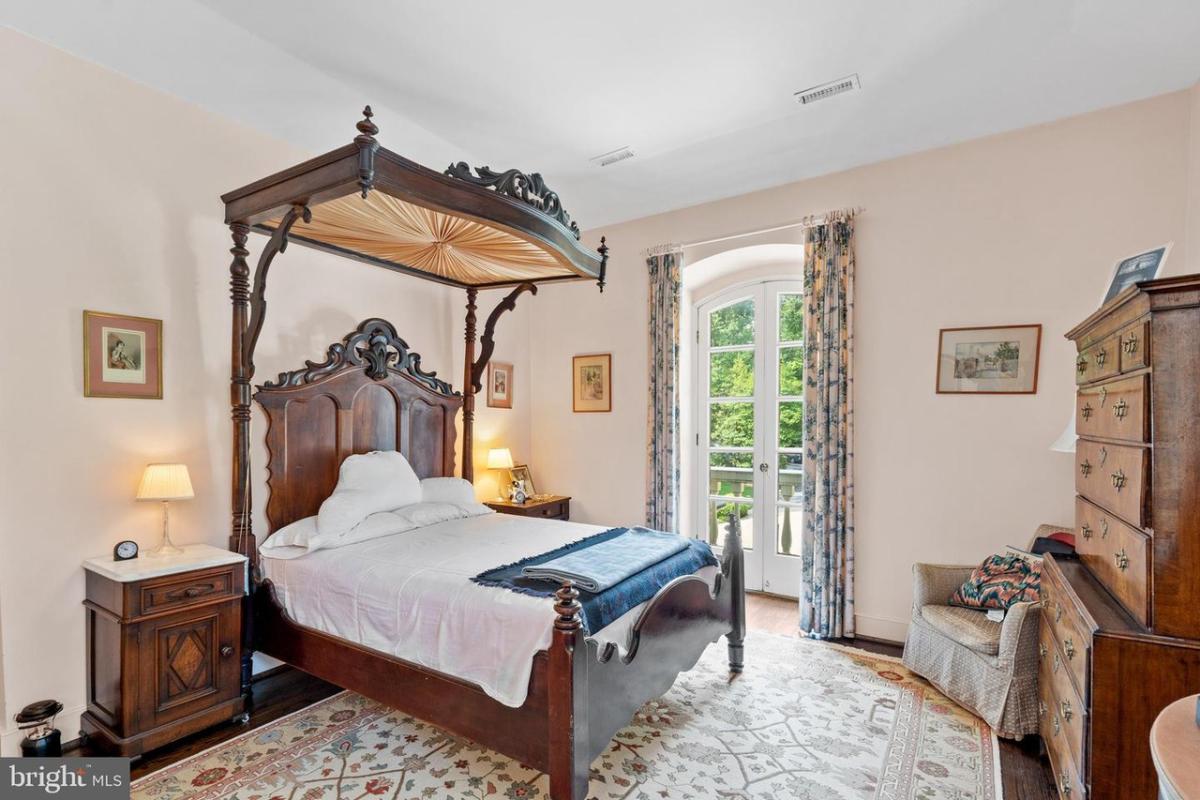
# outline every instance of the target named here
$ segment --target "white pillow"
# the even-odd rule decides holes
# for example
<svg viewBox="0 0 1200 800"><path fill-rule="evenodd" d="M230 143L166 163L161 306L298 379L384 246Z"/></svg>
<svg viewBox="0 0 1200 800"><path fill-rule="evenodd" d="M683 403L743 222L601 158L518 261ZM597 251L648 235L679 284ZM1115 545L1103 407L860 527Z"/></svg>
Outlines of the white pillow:
<svg viewBox="0 0 1200 800"><path fill-rule="evenodd" d="M317 516L310 516L292 523L280 529L271 535L263 544L262 548L275 547L286 547L290 546L307 547L311 539L317 536Z"/></svg>
<svg viewBox="0 0 1200 800"><path fill-rule="evenodd" d="M476 501L474 488L472 484L464 479L455 477L433 477L421 480L421 489L422 493L421 502L426 503L443 503L466 504L474 505Z"/></svg>
<svg viewBox="0 0 1200 800"><path fill-rule="evenodd" d="M391 510L421 501L421 484L415 473L404 457L397 451L374 451L369 453L349 456L340 466L338 483L332 495L323 502L317 516L317 528L322 538L342 536L373 513Z"/></svg>

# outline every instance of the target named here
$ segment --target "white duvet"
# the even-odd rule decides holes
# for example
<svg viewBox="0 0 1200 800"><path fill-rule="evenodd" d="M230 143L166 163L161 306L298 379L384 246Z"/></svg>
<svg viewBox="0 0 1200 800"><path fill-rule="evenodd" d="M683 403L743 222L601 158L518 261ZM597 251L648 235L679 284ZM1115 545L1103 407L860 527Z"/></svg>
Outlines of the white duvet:
<svg viewBox="0 0 1200 800"><path fill-rule="evenodd" d="M482 572L536 555L606 529L599 526L496 514L489 514L442 522L341 547L307 552L299 548L274 548L264 542L261 564L289 616L301 624L478 685L490 696L507 706L520 707L526 698L534 654L550 645L554 614L551 600L472 583L469 578ZM630 628L640 611L639 606L591 637L603 643L613 642L624 649ZM699 572L711 582L717 570L708 566Z"/></svg>

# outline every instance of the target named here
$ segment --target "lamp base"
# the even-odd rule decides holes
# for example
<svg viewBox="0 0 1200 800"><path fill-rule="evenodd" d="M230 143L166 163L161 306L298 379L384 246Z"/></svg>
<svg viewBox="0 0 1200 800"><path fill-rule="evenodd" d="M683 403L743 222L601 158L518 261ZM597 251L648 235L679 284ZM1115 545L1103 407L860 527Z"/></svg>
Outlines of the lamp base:
<svg viewBox="0 0 1200 800"><path fill-rule="evenodd" d="M153 558L175 556L182 554L184 551L173 543L170 537L169 530L169 519L168 502L162 501L162 515L163 537L159 545L149 552L148 556Z"/></svg>

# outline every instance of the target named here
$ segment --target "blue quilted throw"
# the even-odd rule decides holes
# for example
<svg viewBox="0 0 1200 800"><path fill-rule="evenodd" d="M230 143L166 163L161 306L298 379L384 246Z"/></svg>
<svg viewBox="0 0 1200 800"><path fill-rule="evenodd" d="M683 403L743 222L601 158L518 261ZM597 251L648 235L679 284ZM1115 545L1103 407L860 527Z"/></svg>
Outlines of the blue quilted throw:
<svg viewBox="0 0 1200 800"><path fill-rule="evenodd" d="M533 596L552 597L566 577L576 582L585 630L589 632L600 630L633 608L647 601L673 579L695 572L705 566L716 566L718 562L707 543L671 534L644 529L614 528L545 553L481 573L471 579L477 584L498 587ZM586 576L580 580L573 576Z"/></svg>

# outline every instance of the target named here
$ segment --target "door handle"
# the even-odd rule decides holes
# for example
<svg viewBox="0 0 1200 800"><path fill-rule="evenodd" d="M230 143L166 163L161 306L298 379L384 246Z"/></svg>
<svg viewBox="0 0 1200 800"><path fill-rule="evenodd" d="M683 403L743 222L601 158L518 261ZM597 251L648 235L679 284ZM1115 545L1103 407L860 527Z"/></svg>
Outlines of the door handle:
<svg viewBox="0 0 1200 800"><path fill-rule="evenodd" d="M764 473L768 472L769 468L769 464L766 462L764 462L759 465L759 471Z"/></svg>

